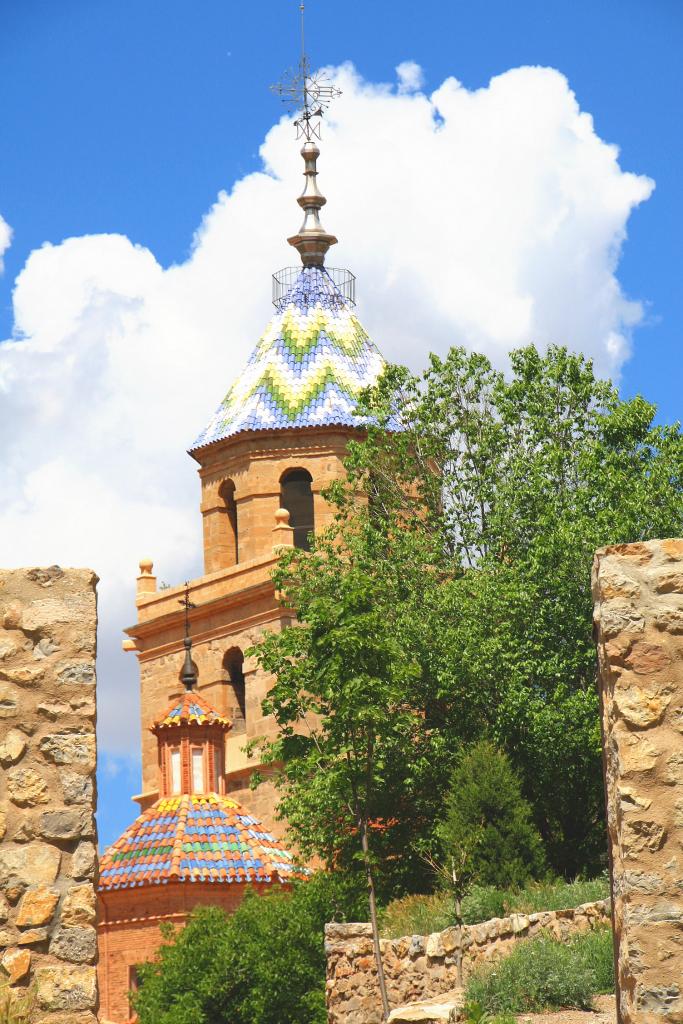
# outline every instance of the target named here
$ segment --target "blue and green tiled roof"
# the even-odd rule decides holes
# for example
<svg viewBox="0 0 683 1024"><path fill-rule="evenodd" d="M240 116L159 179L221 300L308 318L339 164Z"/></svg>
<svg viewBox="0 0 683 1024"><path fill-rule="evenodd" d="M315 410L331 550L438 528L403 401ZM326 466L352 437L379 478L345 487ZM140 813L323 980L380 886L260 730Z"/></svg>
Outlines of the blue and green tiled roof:
<svg viewBox="0 0 683 1024"><path fill-rule="evenodd" d="M192 446L192 451L244 431L327 426L361 426L363 421L354 414L360 392L377 381L385 366L384 360L324 268L304 267L278 306L277 311L257 345L245 369L232 386L209 424Z"/></svg>
<svg viewBox="0 0 683 1024"><path fill-rule="evenodd" d="M105 891L175 882L244 883L286 883L309 875L307 869L296 866L292 854L237 803L228 797L211 793L202 795L186 795L163 798L145 811L104 854L100 862L99 889Z"/></svg>

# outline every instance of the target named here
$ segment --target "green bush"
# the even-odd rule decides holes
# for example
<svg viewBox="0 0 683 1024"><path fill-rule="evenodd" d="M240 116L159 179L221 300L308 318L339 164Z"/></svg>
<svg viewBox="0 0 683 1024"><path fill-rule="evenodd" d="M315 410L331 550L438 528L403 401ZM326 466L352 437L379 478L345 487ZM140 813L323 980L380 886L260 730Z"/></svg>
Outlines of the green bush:
<svg viewBox="0 0 683 1024"><path fill-rule="evenodd" d="M169 944L161 948L156 961L139 967L141 989L132 999L141 1024L326 1024L325 987L324 923L334 920L367 920L367 899L354 882L321 872L308 881L296 884L291 893L277 890L262 896L249 891L235 913L228 915L216 907L202 907L193 912L184 930L174 933Z"/></svg>
<svg viewBox="0 0 683 1024"><path fill-rule="evenodd" d="M467 850L469 870L474 880L480 884L500 887L519 886L531 879L541 877L547 869L541 837L532 820L531 807L522 795L520 782L506 754L485 739L468 748L461 754L451 780L444 818L437 830L444 862L447 866L453 854L459 862L460 851Z"/></svg>
<svg viewBox="0 0 683 1024"><path fill-rule="evenodd" d="M514 913L533 913L548 910L565 909L607 898L609 894L609 882L605 875L593 880L542 882L531 882L521 889L500 889L490 886L473 886L463 901L463 919L466 924L473 924ZM382 936L395 937L412 934L427 934L445 929L453 924L453 907L451 894L441 892L428 896L409 896L393 901L386 907L381 916Z"/></svg>
<svg viewBox="0 0 683 1024"><path fill-rule="evenodd" d="M466 992L467 1004L477 1004L487 1014L539 1012L567 1007L590 1009L594 994L614 991L613 954L611 929L602 928L562 943L546 935L520 942L506 958L478 970L469 979Z"/></svg>
<svg viewBox="0 0 683 1024"><path fill-rule="evenodd" d="M572 882L559 881L553 882L539 882L531 883L518 892L509 895L510 907L506 912L533 913L548 910L561 910L609 898L609 878L605 874L591 880L576 880Z"/></svg>
<svg viewBox="0 0 683 1024"><path fill-rule="evenodd" d="M431 895L411 895L394 900L380 912L380 930L383 938L396 938L406 935L423 935L443 930L453 924L452 899L449 894L438 893Z"/></svg>

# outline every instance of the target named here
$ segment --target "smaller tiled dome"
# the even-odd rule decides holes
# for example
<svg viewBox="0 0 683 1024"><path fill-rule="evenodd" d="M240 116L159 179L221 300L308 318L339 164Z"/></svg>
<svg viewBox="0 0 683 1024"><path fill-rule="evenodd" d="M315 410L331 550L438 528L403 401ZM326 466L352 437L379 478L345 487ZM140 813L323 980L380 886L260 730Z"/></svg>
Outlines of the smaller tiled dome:
<svg viewBox="0 0 683 1024"><path fill-rule="evenodd" d="M295 865L292 854L237 803L229 797L209 793L204 795L188 794L161 799L141 815L104 854L100 863L99 889L104 891L177 882L242 883L285 883L308 876L308 870Z"/></svg>
<svg viewBox="0 0 683 1024"><path fill-rule="evenodd" d="M179 699L175 700L151 726L153 731L163 728L192 724L201 725L217 725L229 729L231 725L230 721L219 713L214 707L199 694L191 690L185 692Z"/></svg>

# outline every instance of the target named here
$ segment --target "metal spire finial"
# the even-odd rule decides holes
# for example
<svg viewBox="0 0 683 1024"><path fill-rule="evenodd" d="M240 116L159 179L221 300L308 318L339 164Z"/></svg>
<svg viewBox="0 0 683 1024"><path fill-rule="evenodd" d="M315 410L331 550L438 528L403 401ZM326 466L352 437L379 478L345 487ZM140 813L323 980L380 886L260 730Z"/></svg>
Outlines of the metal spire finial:
<svg viewBox="0 0 683 1024"><path fill-rule="evenodd" d="M314 140L321 138L320 120L332 99L342 94L340 90L332 84L323 72L311 73L309 60L305 48L305 5L301 1L301 55L297 71L285 74L283 81L272 87L289 107L299 113L294 122L297 129L297 139L305 139L301 152L305 165L304 173L306 180L304 191L297 201L304 211L304 220L298 234L288 238L288 242L298 250L304 266L322 266L328 250L338 239L324 230L320 220L320 210L327 201L317 187L317 161L320 151Z"/></svg>
<svg viewBox="0 0 683 1024"><path fill-rule="evenodd" d="M192 644L190 636L190 626L189 615L190 609L197 607L189 600L189 581L186 581L184 598L178 602L185 607L185 635L184 639L185 657L181 675L181 680L188 691L192 691L197 682L197 671L193 663L191 654Z"/></svg>

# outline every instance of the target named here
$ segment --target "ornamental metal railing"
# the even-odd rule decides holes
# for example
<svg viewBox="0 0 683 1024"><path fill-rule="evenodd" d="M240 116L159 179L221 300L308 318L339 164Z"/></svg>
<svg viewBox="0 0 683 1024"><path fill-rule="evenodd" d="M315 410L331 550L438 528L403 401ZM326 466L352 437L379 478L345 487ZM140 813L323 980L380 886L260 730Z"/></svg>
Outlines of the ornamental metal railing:
<svg viewBox="0 0 683 1024"><path fill-rule="evenodd" d="M280 308L282 301L293 286L300 275L302 270L301 266L284 268L272 275L272 303L276 308ZM356 306L356 276L347 269L325 267L324 272L328 274L336 288L341 294L345 302L352 306Z"/></svg>

